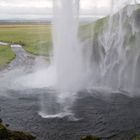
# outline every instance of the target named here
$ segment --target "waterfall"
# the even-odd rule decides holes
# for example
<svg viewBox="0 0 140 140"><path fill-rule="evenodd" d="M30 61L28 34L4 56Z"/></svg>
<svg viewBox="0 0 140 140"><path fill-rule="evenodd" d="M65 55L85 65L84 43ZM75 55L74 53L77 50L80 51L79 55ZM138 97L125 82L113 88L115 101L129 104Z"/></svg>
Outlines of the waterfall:
<svg viewBox="0 0 140 140"><path fill-rule="evenodd" d="M55 86L57 90L66 91L73 91L80 90L82 87L83 75L83 67L82 52L82 48L80 45L78 37L79 21L79 0L54 0L54 6L53 31L53 62L56 73L56 84Z"/></svg>
<svg viewBox="0 0 140 140"><path fill-rule="evenodd" d="M73 102L75 98L75 92L80 90L83 88L84 76L84 71L82 52L82 48L80 44L78 36L79 24L79 0L54 0L53 3L54 7L53 8L53 41L53 55L50 68L53 73L54 77L53 77L55 82L52 84L53 90L48 92L51 94L43 94L41 98L41 111L39 114L43 117L61 117L69 115L73 115L69 109L73 103Z"/></svg>
<svg viewBox="0 0 140 140"><path fill-rule="evenodd" d="M119 0L121 1L113 1L112 4L111 13L108 20L107 24L104 29L102 33L98 36L98 41L99 45L95 47L103 46L101 47L105 50L105 54L104 57L100 63L100 72L101 70L100 77L100 81L98 85L100 87L107 87L112 89L113 90L124 90L128 92L137 92L138 90L139 84L139 70L140 72L139 65L140 53L139 42L140 44L139 38L138 40L140 33L139 35L138 21L136 21L136 16L138 16L136 12L137 6L134 1L123 0L125 1Z"/></svg>
<svg viewBox="0 0 140 140"><path fill-rule="evenodd" d="M85 89L87 90L96 88L96 89L100 90L100 88L105 89L110 89L111 92L116 91L122 92L126 91L127 95L134 94L139 91L140 83L140 50L139 46L140 42L140 29L139 31L140 24L139 19L140 17L137 11L138 6L134 2L126 0L120 0L112 1L112 5L110 13L110 16L98 20L93 23L90 23L84 26L79 24L79 0L54 0L54 7L53 30L53 57L51 63L51 67L54 73L55 84L53 86L53 90L49 96L45 94L42 97L42 109L41 116L46 117L60 117L71 114L69 111L69 107L73 104L75 93L81 90ZM84 34L87 37L83 37Z"/></svg>
<svg viewBox="0 0 140 140"><path fill-rule="evenodd" d="M96 20L95 23L90 23L88 30L88 38L81 41L78 35L79 31L79 14L80 0L73 0L69 1L65 0L54 0L54 9L53 32L53 63L55 70L56 80L55 89L62 91L78 91L83 89L92 88L109 88L112 90L125 90L131 92L137 89L139 85L138 86L139 60L139 51L140 53L139 44L139 34L138 21L136 21L137 16L136 12L137 8L136 1L134 0L112 0L111 7L110 16L106 18L106 22L101 32L96 35ZM80 31L80 34L86 34L84 29L84 32ZM89 32L92 31L92 33Z"/></svg>

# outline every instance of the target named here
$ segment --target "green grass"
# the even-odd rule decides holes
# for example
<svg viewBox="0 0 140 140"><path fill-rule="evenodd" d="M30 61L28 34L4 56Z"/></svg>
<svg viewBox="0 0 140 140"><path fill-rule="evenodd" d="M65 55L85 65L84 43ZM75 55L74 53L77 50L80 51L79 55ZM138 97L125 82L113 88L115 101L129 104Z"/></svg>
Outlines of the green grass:
<svg viewBox="0 0 140 140"><path fill-rule="evenodd" d="M23 45L24 49L29 52L36 55L41 55L48 56L49 54L50 49L52 45L51 36L51 25L49 24L44 25L30 24L24 24L18 25L12 24L14 25L0 25L0 41L12 43L18 43L22 45Z"/></svg>
<svg viewBox="0 0 140 140"><path fill-rule="evenodd" d="M0 25L0 41L12 43L17 43L23 45L24 49L30 53L37 55L49 56L52 46L51 24L43 24L45 25L37 24L17 24L10 25ZM103 29L106 18L101 18L103 19L99 19L97 22L90 24L82 24L79 29L79 38L80 36L81 40L84 40L90 37L93 37L91 33L94 31L94 34L97 36L102 30Z"/></svg>
<svg viewBox="0 0 140 140"><path fill-rule="evenodd" d="M15 54L14 53L9 46L0 46L0 65L4 65L10 63L12 59L13 60L15 58Z"/></svg>
<svg viewBox="0 0 140 140"><path fill-rule="evenodd" d="M93 39L93 37L95 41L96 40L98 39L98 35L101 34L104 29L105 26L108 20L108 17L104 17L102 18L101 18L96 21L92 23L84 24L81 25L79 29L79 36L81 39L82 40L89 39L89 38Z"/></svg>
<svg viewBox="0 0 140 140"><path fill-rule="evenodd" d="M0 25L0 41L12 43L17 43L22 45L27 52L37 55L49 56L52 46L51 24L13 24L9 25L7 24L5 25ZM90 33L88 32L93 31L94 31L95 34L98 34L102 29L104 24L105 18L102 18L93 24L83 25L81 25L79 31L79 35L82 40L88 38L89 38ZM91 37L93 37L92 35Z"/></svg>

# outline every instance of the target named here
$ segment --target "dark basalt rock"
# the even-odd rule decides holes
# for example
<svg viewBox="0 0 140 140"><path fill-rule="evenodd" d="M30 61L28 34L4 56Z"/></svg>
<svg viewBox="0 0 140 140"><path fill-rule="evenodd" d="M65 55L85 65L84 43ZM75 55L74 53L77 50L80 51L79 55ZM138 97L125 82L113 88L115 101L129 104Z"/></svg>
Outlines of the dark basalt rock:
<svg viewBox="0 0 140 140"><path fill-rule="evenodd" d="M100 138L93 136L84 136L86 137L82 137L81 140L102 140Z"/></svg>
<svg viewBox="0 0 140 140"><path fill-rule="evenodd" d="M2 123L2 119L0 117L0 123Z"/></svg>

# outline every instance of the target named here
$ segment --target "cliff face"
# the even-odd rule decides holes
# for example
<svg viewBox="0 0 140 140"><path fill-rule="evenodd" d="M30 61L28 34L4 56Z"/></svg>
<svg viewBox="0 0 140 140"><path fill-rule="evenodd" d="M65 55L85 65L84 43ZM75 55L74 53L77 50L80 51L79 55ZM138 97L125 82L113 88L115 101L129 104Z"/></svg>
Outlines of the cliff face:
<svg viewBox="0 0 140 140"><path fill-rule="evenodd" d="M98 20L96 22L88 24L83 26L82 33L82 40L86 40L84 53L85 53L87 60L90 64L90 68L92 73L94 73L93 75L93 79L97 79L92 83L96 86L99 82L101 87L102 85L107 86L108 86L115 89L119 89L121 88L129 90L129 88L133 88L137 89L140 85L140 29L140 5L128 5L116 13Z"/></svg>

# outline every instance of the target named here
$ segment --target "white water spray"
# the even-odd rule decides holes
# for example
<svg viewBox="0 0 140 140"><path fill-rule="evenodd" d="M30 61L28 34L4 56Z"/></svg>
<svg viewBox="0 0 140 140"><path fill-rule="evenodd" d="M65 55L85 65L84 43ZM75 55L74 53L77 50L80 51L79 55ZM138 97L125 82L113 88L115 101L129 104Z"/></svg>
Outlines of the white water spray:
<svg viewBox="0 0 140 140"><path fill-rule="evenodd" d="M80 45L78 37L79 19L79 0L54 0L54 11L53 30L53 34L54 38L53 43L54 49L53 47L54 56L53 60L55 71L56 69L56 83L55 88L56 86L57 90L64 91L75 91L79 90L84 87L83 86L82 82L83 82L83 68L82 48Z"/></svg>
<svg viewBox="0 0 140 140"><path fill-rule="evenodd" d="M78 37L79 23L79 0L55 0L53 1L54 7L53 6L54 12L53 25L53 56L51 66L54 70L54 75L55 75L54 79L55 81L53 86L53 90L54 90L49 96L49 106L48 103L48 99L47 101L48 96L47 94L47 97L43 96L42 101L42 112L39 114L44 117L62 117L66 115L70 115L71 113L69 110L75 98L75 92L80 90L83 88L84 84L83 85L84 79L84 70L82 52L82 48L80 45Z"/></svg>

